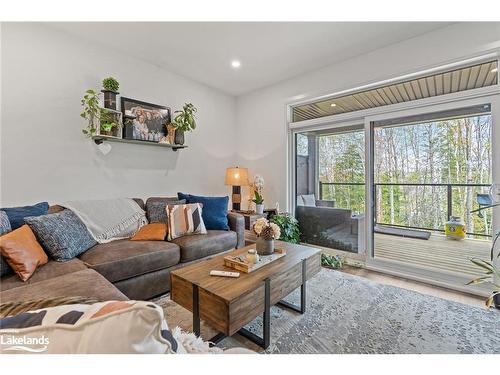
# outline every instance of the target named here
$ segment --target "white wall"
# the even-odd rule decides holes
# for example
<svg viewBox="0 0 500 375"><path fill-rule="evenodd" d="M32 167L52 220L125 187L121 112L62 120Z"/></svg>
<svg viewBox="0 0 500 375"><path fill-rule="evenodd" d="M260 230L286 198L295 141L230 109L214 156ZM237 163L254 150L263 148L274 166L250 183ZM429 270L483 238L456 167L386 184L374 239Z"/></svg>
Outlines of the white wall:
<svg viewBox="0 0 500 375"><path fill-rule="evenodd" d="M266 206L272 207L277 200L281 207L286 207L287 169L286 128L286 104L304 98L319 96L354 87L391 78L431 67L500 47L500 23L460 23L399 43L372 52L283 82L237 98L237 118L239 145L238 150L240 166L250 168L251 173L260 173L266 181L264 195Z"/></svg>
<svg viewBox="0 0 500 375"><path fill-rule="evenodd" d="M2 111L1 116L1 206L35 203L44 199L52 203L72 199L132 196L139 197L174 194L178 191L208 194L229 194L229 187L224 186L225 168L235 163L235 99L222 93L144 62L73 37L40 24L3 24L1 32ZM198 127L195 132L186 135L187 149L176 152L164 148L112 143L112 152L105 156L98 151L94 143L85 138L80 130L86 125L80 117L80 99L87 88L100 89L101 79L112 75L120 81L120 93L126 96L179 109L186 102L193 102L199 108Z"/></svg>
<svg viewBox="0 0 500 375"><path fill-rule="evenodd" d="M81 40L39 24L4 24L1 30L1 61L2 85L0 199L2 206L31 203L42 200L55 202L68 199L175 194L179 190L205 194L230 194L230 189L223 184L225 167L236 164L250 168L250 172L262 174L266 181L265 197L268 208L278 201L281 207L286 207L287 162L285 112L286 104L300 97L313 97L404 74L500 47L500 24L475 23L457 24L303 75L246 95L234 98L150 64ZM98 152L95 145L83 137L80 130L85 124L79 116L80 106L79 101L85 89L99 86L102 78L111 75L119 79L123 95L177 108L189 100L199 108L199 129L187 135L188 149L175 152L161 148L114 143L111 153L105 156ZM244 196L249 189L243 188Z"/></svg>

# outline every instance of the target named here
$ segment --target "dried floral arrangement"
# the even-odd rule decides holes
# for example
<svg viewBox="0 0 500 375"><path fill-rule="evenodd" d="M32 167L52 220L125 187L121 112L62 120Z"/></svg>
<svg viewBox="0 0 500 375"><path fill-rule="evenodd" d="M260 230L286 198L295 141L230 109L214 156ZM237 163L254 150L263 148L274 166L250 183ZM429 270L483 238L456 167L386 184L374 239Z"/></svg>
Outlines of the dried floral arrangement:
<svg viewBox="0 0 500 375"><path fill-rule="evenodd" d="M255 234L265 240L275 240L279 239L281 235L281 231L279 226L275 223L271 222L264 218L260 218L253 224L253 230Z"/></svg>

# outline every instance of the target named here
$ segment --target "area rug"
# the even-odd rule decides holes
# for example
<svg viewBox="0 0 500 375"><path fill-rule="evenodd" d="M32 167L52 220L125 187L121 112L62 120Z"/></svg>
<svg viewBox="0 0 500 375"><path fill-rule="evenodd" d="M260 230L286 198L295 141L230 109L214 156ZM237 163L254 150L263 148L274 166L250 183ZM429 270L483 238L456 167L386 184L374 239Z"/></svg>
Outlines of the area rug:
<svg viewBox="0 0 500 375"><path fill-rule="evenodd" d="M361 277L323 268L307 285L307 312L303 315L274 305L271 311L271 344L265 353L384 353L500 353L500 310L474 307L392 286L380 284ZM167 295L153 301L163 307L169 326L179 326L187 331L192 329L192 314L175 303ZM264 350L239 335L222 340L218 345L221 349L241 346L260 352ZM263 320L259 317L246 327L260 336ZM202 322L201 335L205 340L212 337L217 333ZM297 304L299 295L298 290L286 299Z"/></svg>

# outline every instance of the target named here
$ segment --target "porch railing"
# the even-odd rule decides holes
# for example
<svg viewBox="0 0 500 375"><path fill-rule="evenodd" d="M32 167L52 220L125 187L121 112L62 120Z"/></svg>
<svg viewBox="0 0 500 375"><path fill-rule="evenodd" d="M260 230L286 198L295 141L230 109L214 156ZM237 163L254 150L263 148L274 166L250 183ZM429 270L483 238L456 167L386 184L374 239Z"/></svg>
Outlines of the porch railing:
<svg viewBox="0 0 500 375"><path fill-rule="evenodd" d="M446 196L447 218L453 215L453 188L464 187L489 187L491 184L472 184L450 183L374 183L374 202L377 202L377 187L388 186L404 186L427 187L446 187ZM320 199L325 199L324 194L325 191L324 186L364 186L366 183L352 182L323 182L319 181L319 195ZM405 225L385 223L375 221L375 224L385 225L389 226L413 229L418 229L436 231L444 232L444 229ZM491 235L482 233L472 232L467 232L468 235L487 237L491 237ZM377 217L376 212L375 212L373 217Z"/></svg>

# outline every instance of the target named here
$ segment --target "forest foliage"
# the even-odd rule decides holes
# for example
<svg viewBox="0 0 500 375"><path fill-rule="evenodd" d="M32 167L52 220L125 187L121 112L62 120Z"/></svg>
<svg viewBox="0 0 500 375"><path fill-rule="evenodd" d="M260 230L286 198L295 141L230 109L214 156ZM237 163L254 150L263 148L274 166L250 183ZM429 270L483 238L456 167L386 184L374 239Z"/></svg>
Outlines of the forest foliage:
<svg viewBox="0 0 500 375"><path fill-rule="evenodd" d="M423 228L444 229L444 223L449 219L447 213L447 184L490 184L492 167L491 140L491 131L492 123L490 115L477 116L399 126L376 128L374 132L374 176L376 185L376 219L378 223L392 224ZM319 150L319 180L323 183L365 183L365 154L364 131L350 132L319 136L318 144ZM469 212L478 207L476 193L487 193L488 187L466 186L452 187L452 215L461 217L465 222L469 233L490 234L491 226L491 213L485 213L483 218ZM355 213L364 213L365 195L364 186L336 185L322 185L323 199L336 201L336 207L349 208ZM387 183L430 184L442 184L445 186L422 186L382 185ZM306 152L303 142L298 142L298 154Z"/></svg>

